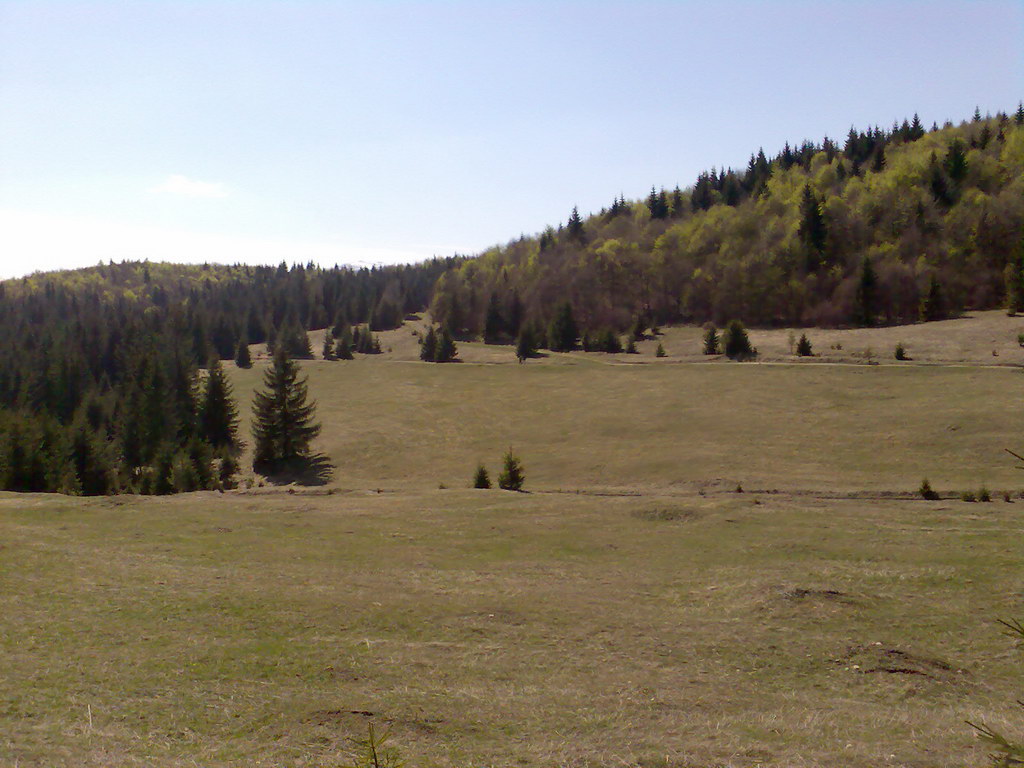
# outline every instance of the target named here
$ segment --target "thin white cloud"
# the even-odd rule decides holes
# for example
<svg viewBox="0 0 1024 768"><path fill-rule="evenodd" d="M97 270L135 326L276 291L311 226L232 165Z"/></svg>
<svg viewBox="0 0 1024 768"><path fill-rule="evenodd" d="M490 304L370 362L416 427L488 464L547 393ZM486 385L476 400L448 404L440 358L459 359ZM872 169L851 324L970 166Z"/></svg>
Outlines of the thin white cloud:
<svg viewBox="0 0 1024 768"><path fill-rule="evenodd" d="M162 183L154 187L149 191L160 194L166 194L183 197L216 199L227 197L227 190L224 184L195 180L179 174L172 174Z"/></svg>

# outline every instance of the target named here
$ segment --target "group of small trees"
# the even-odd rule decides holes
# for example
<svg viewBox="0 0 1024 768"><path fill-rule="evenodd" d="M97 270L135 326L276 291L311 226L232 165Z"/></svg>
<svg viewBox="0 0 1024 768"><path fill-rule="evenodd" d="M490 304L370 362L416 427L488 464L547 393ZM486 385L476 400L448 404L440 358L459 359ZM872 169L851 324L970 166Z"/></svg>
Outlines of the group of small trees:
<svg viewBox="0 0 1024 768"><path fill-rule="evenodd" d="M748 360L757 356L757 350L752 347L745 327L741 321L732 319L727 326L720 339L716 327L712 324L708 324L705 328L702 347L703 354L708 355L724 354L728 357L735 360Z"/></svg>
<svg viewBox="0 0 1024 768"><path fill-rule="evenodd" d="M420 359L426 362L435 362L439 363L454 362L458 356L457 347L450 333L447 328L441 328L439 334L432 325L423 336L420 342Z"/></svg>
<svg viewBox="0 0 1024 768"><path fill-rule="evenodd" d="M498 487L504 490L521 491L525 480L525 473L521 461L513 452L510 447L503 457L503 468L498 478ZM492 486L489 474L484 464L480 462L474 474L472 487L478 489L490 489Z"/></svg>

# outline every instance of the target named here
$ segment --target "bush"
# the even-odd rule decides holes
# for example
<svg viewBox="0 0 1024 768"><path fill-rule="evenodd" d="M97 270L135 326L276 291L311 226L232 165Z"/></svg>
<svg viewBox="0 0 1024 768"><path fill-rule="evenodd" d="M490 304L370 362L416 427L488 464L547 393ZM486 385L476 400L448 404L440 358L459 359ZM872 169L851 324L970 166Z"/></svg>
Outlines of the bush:
<svg viewBox="0 0 1024 768"><path fill-rule="evenodd" d="M963 491L960 496L960 500L966 502L976 502L977 500L973 491Z"/></svg>
<svg viewBox="0 0 1024 768"><path fill-rule="evenodd" d="M1024 347L1024 333L1019 333L1017 336L1017 342L1019 346Z"/></svg>
<svg viewBox="0 0 1024 768"><path fill-rule="evenodd" d="M509 448L503 458L503 470L498 479L499 488L506 490L510 490L521 491L525 477L523 467L520 461Z"/></svg>
<svg viewBox="0 0 1024 768"><path fill-rule="evenodd" d="M900 342L895 346L894 355L895 359L899 361L905 361L910 359L907 354L904 345Z"/></svg>
<svg viewBox="0 0 1024 768"><path fill-rule="evenodd" d="M930 500L935 500L939 499L938 493L933 490L927 478L925 478L922 483L919 489L919 493L923 499Z"/></svg>
<svg viewBox="0 0 1024 768"><path fill-rule="evenodd" d="M472 487L478 489L490 489L492 485L486 468L481 462L478 466L474 475Z"/></svg>
<svg viewBox="0 0 1024 768"><path fill-rule="evenodd" d="M663 358L667 356L666 350L660 342L656 350L655 356L659 358Z"/></svg>
<svg viewBox="0 0 1024 768"><path fill-rule="evenodd" d="M796 345L796 356L813 356L812 346L806 334L802 334Z"/></svg>
<svg viewBox="0 0 1024 768"><path fill-rule="evenodd" d="M978 493L978 501L983 502L991 502L991 494L989 490L984 486L982 486Z"/></svg>

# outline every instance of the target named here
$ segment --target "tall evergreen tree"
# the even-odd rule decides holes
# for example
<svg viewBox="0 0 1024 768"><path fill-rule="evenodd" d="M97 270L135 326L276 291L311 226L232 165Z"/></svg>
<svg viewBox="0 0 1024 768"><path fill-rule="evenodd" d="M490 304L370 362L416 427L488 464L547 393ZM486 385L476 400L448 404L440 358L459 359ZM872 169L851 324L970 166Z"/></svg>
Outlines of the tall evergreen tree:
<svg viewBox="0 0 1024 768"><path fill-rule="evenodd" d="M457 356L457 347L452 337L447 328L442 328L441 332L438 338L434 360L435 362L442 363L453 362Z"/></svg>
<svg viewBox="0 0 1024 768"><path fill-rule="evenodd" d="M570 351L576 348L580 335L579 330L574 319L571 303L567 301L560 306L550 328L548 342L548 347L553 351Z"/></svg>
<svg viewBox="0 0 1024 768"><path fill-rule="evenodd" d="M241 369L247 369L252 367L252 363L247 336L244 333L238 344L235 356L235 362L237 367Z"/></svg>
<svg viewBox="0 0 1024 768"><path fill-rule="evenodd" d="M263 382L264 390L257 390L254 394L252 427L255 449L253 466L259 471L273 471L309 457L311 441L320 433L321 427L315 420L315 403L307 402L308 386L305 378L299 379L299 365L290 358L284 348L279 347L275 352L272 364L266 371Z"/></svg>
<svg viewBox="0 0 1024 768"><path fill-rule="evenodd" d="M492 292L488 305L485 318L484 333L484 341L488 344L496 344L503 340L506 332L506 324L502 316L498 299L496 294Z"/></svg>
<svg viewBox="0 0 1024 768"><path fill-rule="evenodd" d="M874 315L875 295L877 283L877 277L872 262L866 254L862 261L856 296L854 321L858 325L867 327L874 324Z"/></svg>
<svg viewBox="0 0 1024 768"><path fill-rule="evenodd" d="M804 248L806 268L808 272L813 272L823 265L825 248L827 240L827 228L824 216L821 211L821 204L811 189L809 184L805 184L803 191L800 206L800 222L798 230L798 235Z"/></svg>
<svg viewBox="0 0 1024 768"><path fill-rule="evenodd" d="M582 219L578 211L577 207L574 207L567 223L567 230L570 238L582 244L585 239L585 233Z"/></svg>
<svg viewBox="0 0 1024 768"><path fill-rule="evenodd" d="M423 337L420 343L420 359L425 362L434 362L437 354L438 338L437 333L432 325Z"/></svg>
<svg viewBox="0 0 1024 768"><path fill-rule="evenodd" d="M232 388L219 361L215 358L210 361L202 395L199 413L199 437L214 447L234 448L237 444L237 433L238 419L237 410L232 398Z"/></svg>

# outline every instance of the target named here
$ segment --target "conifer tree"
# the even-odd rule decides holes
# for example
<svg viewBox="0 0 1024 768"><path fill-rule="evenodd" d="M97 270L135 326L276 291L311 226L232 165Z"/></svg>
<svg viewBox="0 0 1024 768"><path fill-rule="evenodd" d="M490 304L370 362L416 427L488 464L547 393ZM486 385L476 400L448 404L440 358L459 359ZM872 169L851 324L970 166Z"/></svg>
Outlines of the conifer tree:
<svg viewBox="0 0 1024 768"><path fill-rule="evenodd" d="M548 347L553 351L570 351L576 348L580 335L578 328L575 322L571 303L565 301L559 308L548 335Z"/></svg>
<svg viewBox="0 0 1024 768"><path fill-rule="evenodd" d="M702 351L704 355L716 355L720 353L720 344L716 327L710 323L706 326L703 341Z"/></svg>
<svg viewBox="0 0 1024 768"><path fill-rule="evenodd" d="M484 342L487 344L497 344L503 339L505 332L505 323L501 313L497 295L492 292L486 313L484 329Z"/></svg>
<svg viewBox="0 0 1024 768"><path fill-rule="evenodd" d="M454 361L457 356L457 347L452 337L447 328L442 328L441 332L438 338L434 361L440 363L445 363Z"/></svg>
<svg viewBox="0 0 1024 768"><path fill-rule="evenodd" d="M877 282L877 278L869 256L865 255L862 260L860 275L857 289L854 321L861 326L873 326L874 314L875 293Z"/></svg>
<svg viewBox="0 0 1024 768"><path fill-rule="evenodd" d="M932 321L942 319L945 315L941 290L940 285L936 276L932 274L929 282L929 286L921 301L919 314L922 321Z"/></svg>
<svg viewBox="0 0 1024 768"><path fill-rule="evenodd" d="M803 191L800 206L800 224L798 230L798 235L804 247L806 267L809 272L813 272L822 265L827 236L827 230L825 220L822 214L819 201L812 191L809 184L805 184Z"/></svg>
<svg viewBox="0 0 1024 768"><path fill-rule="evenodd" d="M796 346L796 356L812 356L813 354L811 343L805 334L802 334Z"/></svg>
<svg viewBox="0 0 1024 768"><path fill-rule="evenodd" d="M421 360L427 362L434 362L436 358L437 354L438 339L437 334L433 326L431 326L421 341L420 356Z"/></svg>
<svg viewBox="0 0 1024 768"><path fill-rule="evenodd" d="M472 487L476 489L490 489L492 486L488 471L484 465L480 462L474 474L473 485Z"/></svg>
<svg viewBox="0 0 1024 768"><path fill-rule="evenodd" d="M570 238L580 243L584 243L585 237L584 226L580 215L576 206L574 207L567 223L567 230Z"/></svg>
<svg viewBox="0 0 1024 768"><path fill-rule="evenodd" d="M524 324L521 329L517 338L516 347L516 356L519 363L523 363L527 359L534 356L537 351L536 344L532 330L528 324Z"/></svg>
<svg viewBox="0 0 1024 768"><path fill-rule="evenodd" d="M1017 254L1011 258L1004 270L1004 279L1006 299L1006 311L1010 316L1024 312L1024 238L1022 238L1017 250Z"/></svg>
<svg viewBox="0 0 1024 768"><path fill-rule="evenodd" d="M338 360L353 360L353 352L352 335L351 330L347 324L345 324L337 341L335 349L335 355Z"/></svg>
<svg viewBox="0 0 1024 768"><path fill-rule="evenodd" d="M199 410L199 437L213 447L233 448L237 446L237 427L238 421L237 410L232 398L231 386L219 361L214 358L210 361Z"/></svg>
<svg viewBox="0 0 1024 768"><path fill-rule="evenodd" d="M247 337L244 333L238 345L235 356L235 362L237 367L241 369L247 369L252 367L252 363L250 353Z"/></svg>
<svg viewBox="0 0 1024 768"><path fill-rule="evenodd" d="M750 343L748 335L743 323L738 320L731 320L723 335L723 345L724 353L732 359L743 360L752 357L755 353Z"/></svg>
<svg viewBox="0 0 1024 768"><path fill-rule="evenodd" d="M322 355L323 359L328 361L336 359L334 353L335 345L330 333L325 333L322 349Z"/></svg>
<svg viewBox="0 0 1024 768"><path fill-rule="evenodd" d="M275 351L272 364L265 373L263 385L265 389L255 391L253 407L254 468L260 471L272 471L309 457L311 441L320 433L321 426L315 422L315 403L307 402L308 390L306 378L299 379L299 365L289 357L282 347Z"/></svg>
<svg viewBox="0 0 1024 768"><path fill-rule="evenodd" d="M503 471L499 474L498 483L500 488L506 490L510 490L521 491L525 478L524 470L520 460L515 455L510 447L503 457Z"/></svg>

